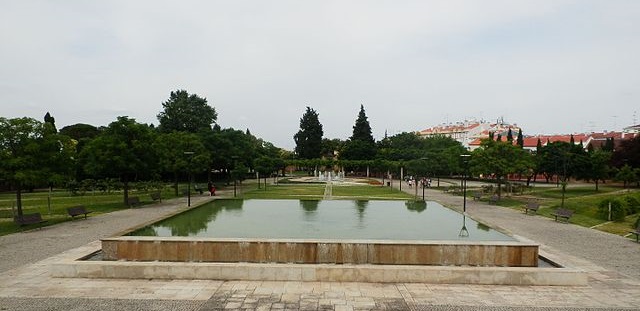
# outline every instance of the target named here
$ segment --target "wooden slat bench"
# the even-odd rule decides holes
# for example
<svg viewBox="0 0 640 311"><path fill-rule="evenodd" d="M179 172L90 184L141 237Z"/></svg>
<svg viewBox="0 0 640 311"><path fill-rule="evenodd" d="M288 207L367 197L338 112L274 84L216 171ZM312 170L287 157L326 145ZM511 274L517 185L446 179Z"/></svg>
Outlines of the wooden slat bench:
<svg viewBox="0 0 640 311"><path fill-rule="evenodd" d="M14 218L14 222L20 226L25 226L35 224L40 224L47 222L47 220L43 220L40 213L33 213L31 214L24 214L20 217L21 216L15 216Z"/></svg>
<svg viewBox="0 0 640 311"><path fill-rule="evenodd" d="M499 202L499 197L496 195L494 195L489 198L489 203L492 204L497 204L498 200Z"/></svg>
<svg viewBox="0 0 640 311"><path fill-rule="evenodd" d="M154 192L150 193L150 196L153 201L157 201L161 202L161 194L158 190L158 192Z"/></svg>
<svg viewBox="0 0 640 311"><path fill-rule="evenodd" d="M639 223L638 227L635 228L635 230L629 231L631 234L635 234L636 238L636 242L640 242L640 225Z"/></svg>
<svg viewBox="0 0 640 311"><path fill-rule="evenodd" d="M564 221L568 223L569 218L573 215L574 212L571 210L563 208L558 208L555 212L550 215L553 215L555 217L555 221L558 221L558 217L563 218L566 220Z"/></svg>
<svg viewBox="0 0 640 311"><path fill-rule="evenodd" d="M73 220L76 216L84 215L85 220L86 219L88 214L91 213L92 213L92 211L88 211L84 206L80 205L81 206L78 206L67 208L67 211L68 215L72 217Z"/></svg>
<svg viewBox="0 0 640 311"><path fill-rule="evenodd" d="M131 207L138 205L140 205L140 202L139 197L135 196L131 197L130 196L127 200L127 205Z"/></svg>
<svg viewBox="0 0 640 311"><path fill-rule="evenodd" d="M539 203L535 202L529 202L524 206L525 214L528 214L528 211L532 211L536 214L539 208Z"/></svg>

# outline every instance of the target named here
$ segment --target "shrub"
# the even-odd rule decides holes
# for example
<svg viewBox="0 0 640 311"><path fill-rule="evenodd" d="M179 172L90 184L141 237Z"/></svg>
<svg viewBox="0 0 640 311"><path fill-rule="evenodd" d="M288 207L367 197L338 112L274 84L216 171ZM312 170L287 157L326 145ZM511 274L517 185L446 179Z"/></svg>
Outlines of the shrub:
<svg viewBox="0 0 640 311"><path fill-rule="evenodd" d="M626 196L622 199L626 202L625 203L627 211L627 214L634 214L640 212L640 202L636 197L632 196L628 195L630 196Z"/></svg>
<svg viewBox="0 0 640 311"><path fill-rule="evenodd" d="M621 201L613 198L609 198L604 200L599 203L598 208L598 212L599 216L603 219L608 220L609 214L609 204L611 204L611 220L616 221L623 221L626 215L626 211L624 206Z"/></svg>

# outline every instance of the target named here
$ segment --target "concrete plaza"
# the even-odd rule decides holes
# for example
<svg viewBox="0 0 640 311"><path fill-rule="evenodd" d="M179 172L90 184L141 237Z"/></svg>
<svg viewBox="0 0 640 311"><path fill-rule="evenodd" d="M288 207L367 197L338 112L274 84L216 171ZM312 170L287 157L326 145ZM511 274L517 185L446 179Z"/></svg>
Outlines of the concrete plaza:
<svg viewBox="0 0 640 311"><path fill-rule="evenodd" d="M0 310L291 310L596 310L640 310L640 245L629 239L569 224L559 223L544 217L527 215L517 210L487 205L481 202L467 201L467 214L475 219L541 245L541 250L563 263L588 273L589 281L587 286L516 286L402 283L281 282L270 281L172 280L133 280L111 279L55 278L49 275L49 266L62 259L77 256L94 247L100 238L111 236L136 225L150 221L185 208L185 199L176 199L149 206L105 214L25 232L0 237ZM427 198L461 210L462 197L427 189ZM212 198L201 196L192 199L196 204ZM413 194L414 189L403 186L403 190ZM222 191L221 196L230 195Z"/></svg>

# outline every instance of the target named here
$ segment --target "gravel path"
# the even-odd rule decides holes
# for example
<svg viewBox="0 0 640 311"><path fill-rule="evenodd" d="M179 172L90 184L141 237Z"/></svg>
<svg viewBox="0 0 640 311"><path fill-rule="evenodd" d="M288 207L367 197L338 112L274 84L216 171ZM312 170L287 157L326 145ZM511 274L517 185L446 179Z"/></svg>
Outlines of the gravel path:
<svg viewBox="0 0 640 311"><path fill-rule="evenodd" d="M57 254L118 233L143 223L146 223L178 210L186 205L186 198L178 198L135 208L92 216L85 219L80 219L10 235L0 236L0 273L26 264L31 264ZM197 205L202 202L210 200L210 196L193 196L191 205Z"/></svg>
<svg viewBox="0 0 640 311"><path fill-rule="evenodd" d="M467 200L467 214L479 221L496 228L500 228L513 234L527 238L541 244L542 249L548 249L574 257L585 259L597 265L640 280L640 245L629 239L616 235L571 224L557 222L550 218L533 215L525 215L523 211L491 205L480 201L473 201L468 195ZM438 190L427 189L425 193L427 200L432 200L461 211L464 197L451 195ZM403 191L413 194L413 189L407 189L403 186Z"/></svg>

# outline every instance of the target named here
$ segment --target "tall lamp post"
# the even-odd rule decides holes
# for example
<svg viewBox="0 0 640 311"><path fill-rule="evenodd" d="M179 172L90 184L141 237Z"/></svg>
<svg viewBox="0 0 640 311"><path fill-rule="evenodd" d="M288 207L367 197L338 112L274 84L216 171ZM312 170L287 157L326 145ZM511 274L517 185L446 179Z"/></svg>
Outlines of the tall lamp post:
<svg viewBox="0 0 640 311"><path fill-rule="evenodd" d="M190 207L191 198L190 194L191 184L191 164L194 153L193 151L186 151L182 153L186 156L188 156L188 188L187 192L188 198L188 207Z"/></svg>
<svg viewBox="0 0 640 311"><path fill-rule="evenodd" d="M236 161L238 158L238 156L234 156L236 155L232 156L233 162L233 169L235 172L236 168ZM234 199L236 196L236 188L237 180L235 175L235 173L233 178L234 180Z"/></svg>
<svg viewBox="0 0 640 311"><path fill-rule="evenodd" d="M468 162L470 155L468 154L462 154L460 156L462 160L464 168L462 169L464 170L463 175L463 213L466 213L466 192L467 184L466 180L467 178Z"/></svg>

